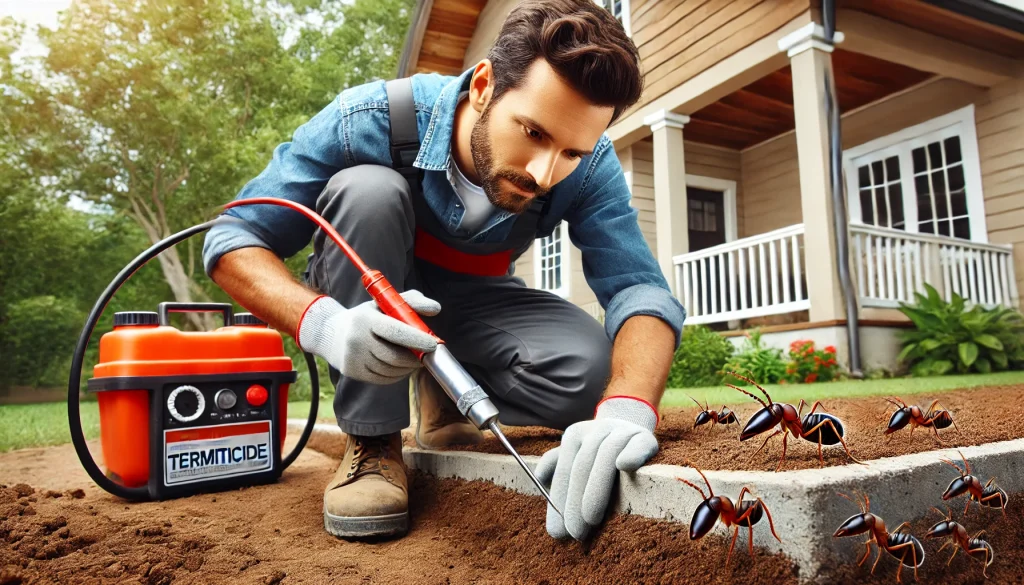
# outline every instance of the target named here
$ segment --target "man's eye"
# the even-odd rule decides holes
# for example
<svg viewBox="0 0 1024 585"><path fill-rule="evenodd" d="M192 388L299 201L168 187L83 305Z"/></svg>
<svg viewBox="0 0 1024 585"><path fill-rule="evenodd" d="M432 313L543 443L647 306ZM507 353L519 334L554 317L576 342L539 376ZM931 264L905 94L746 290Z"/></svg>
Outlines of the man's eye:
<svg viewBox="0 0 1024 585"><path fill-rule="evenodd" d="M536 130L524 126L524 130L528 136L534 139L539 139L542 137L541 133Z"/></svg>
<svg viewBox="0 0 1024 585"><path fill-rule="evenodd" d="M568 152L564 155L570 160L576 160L582 157L577 153L572 152Z"/></svg>

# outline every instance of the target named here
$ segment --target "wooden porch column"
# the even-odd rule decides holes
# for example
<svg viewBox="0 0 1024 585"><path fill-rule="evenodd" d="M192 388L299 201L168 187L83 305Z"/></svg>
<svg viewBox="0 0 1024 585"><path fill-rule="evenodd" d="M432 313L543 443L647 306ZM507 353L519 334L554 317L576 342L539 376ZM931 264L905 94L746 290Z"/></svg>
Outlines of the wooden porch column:
<svg viewBox="0 0 1024 585"><path fill-rule="evenodd" d="M689 250L688 239L688 224L683 133L683 127L689 120L689 116L677 114L664 109L644 118L644 124L650 127L653 135L653 162L657 250L656 257L673 293L677 295L675 280L675 270L672 258Z"/></svg>
<svg viewBox="0 0 1024 585"><path fill-rule="evenodd" d="M837 271L837 251L831 194L828 124L825 107L825 87L826 74L831 74L831 46L824 41L824 29L816 23L810 23L778 41L780 50L787 52L791 63L802 216L805 229L804 242L804 257L808 296L810 302L809 317L812 322L845 319L845 314L842 291ZM836 43L842 40L842 33L835 32Z"/></svg>

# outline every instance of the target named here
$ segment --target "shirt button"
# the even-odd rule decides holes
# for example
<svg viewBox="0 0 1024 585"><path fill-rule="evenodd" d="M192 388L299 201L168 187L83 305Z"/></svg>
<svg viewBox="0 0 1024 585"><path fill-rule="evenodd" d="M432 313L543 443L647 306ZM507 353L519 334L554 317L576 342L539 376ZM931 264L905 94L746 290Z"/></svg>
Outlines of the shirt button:
<svg viewBox="0 0 1024 585"><path fill-rule="evenodd" d="M461 208L461 204L455 204L456 209L457 208Z"/></svg>

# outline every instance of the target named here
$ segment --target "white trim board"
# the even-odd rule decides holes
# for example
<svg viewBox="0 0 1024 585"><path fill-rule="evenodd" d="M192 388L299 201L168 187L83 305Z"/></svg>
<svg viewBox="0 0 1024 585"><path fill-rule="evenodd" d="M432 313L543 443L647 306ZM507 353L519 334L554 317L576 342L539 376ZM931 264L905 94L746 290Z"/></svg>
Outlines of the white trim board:
<svg viewBox="0 0 1024 585"><path fill-rule="evenodd" d="M725 234L726 242L737 240L737 204L736 199L737 183L734 181L690 174L685 175L686 186L704 189L723 191L723 204L725 208Z"/></svg>

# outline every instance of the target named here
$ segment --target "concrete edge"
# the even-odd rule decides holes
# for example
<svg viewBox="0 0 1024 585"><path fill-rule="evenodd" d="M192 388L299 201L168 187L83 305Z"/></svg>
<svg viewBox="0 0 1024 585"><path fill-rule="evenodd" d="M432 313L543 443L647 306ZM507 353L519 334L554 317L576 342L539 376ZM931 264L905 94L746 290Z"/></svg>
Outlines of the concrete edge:
<svg viewBox="0 0 1024 585"><path fill-rule="evenodd" d="M859 510L855 505L839 497L836 493L866 492L871 499L871 511L893 526L925 517L932 506L945 510L941 495L957 473L939 460L944 457L959 461L957 449L947 448L907 455L870 460L867 466L855 464L829 467L826 474L819 468L777 472L713 470L705 472L715 494L736 498L744 485L752 488L753 497L761 497L767 505L782 543L772 537L766 518L754 527L754 545L785 553L801 567L801 580L815 580L825 563L854 561L863 548L860 538L832 539L835 529ZM702 498L696 491L676 480L682 477L706 489L700 476L692 468L654 463L632 473L621 473L613 505L616 512L688 524ZM405 447L403 456L408 467L439 477L487 481L526 495L541 495L511 455L456 451L431 451ZM960 448L971 464L973 473L984 483L994 476L998 485L1009 493L1024 491L1024 439ZM319 450L318 446L344 450L344 433L334 425L317 424L307 446ZM971 532L1000 517L999 510L980 510L974 503L966 524ZM747 535L739 535L733 562L738 562L747 547ZM963 495L948 503L959 516L966 499ZM289 432L301 432L306 421L289 420ZM534 469L540 457L523 456L524 461ZM721 535L732 535L720 522L714 530ZM938 548L923 540L928 553Z"/></svg>

